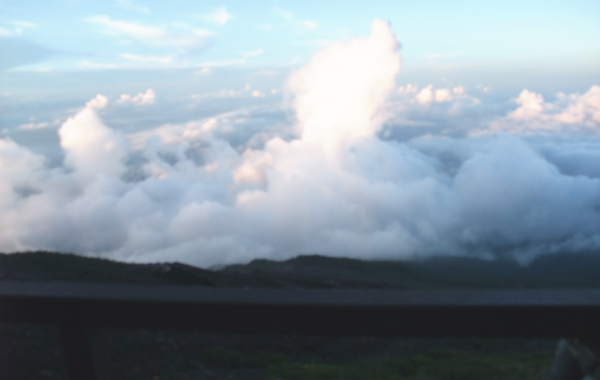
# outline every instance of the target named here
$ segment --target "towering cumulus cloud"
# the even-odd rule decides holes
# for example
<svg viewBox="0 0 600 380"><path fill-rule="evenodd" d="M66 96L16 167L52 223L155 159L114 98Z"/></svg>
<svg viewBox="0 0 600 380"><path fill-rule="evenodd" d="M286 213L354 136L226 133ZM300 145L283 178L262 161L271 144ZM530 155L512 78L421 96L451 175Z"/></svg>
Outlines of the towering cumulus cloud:
<svg viewBox="0 0 600 380"><path fill-rule="evenodd" d="M61 167L49 168L43 158L6 139L0 141L0 251L43 249L66 251L130 261L183 261L203 266L246 261L260 257L283 259L304 253L377 259L402 259L432 255L511 256L525 262L539 254L600 249L600 147L596 116L597 92L563 99L567 116L543 116L553 108L534 92L524 92L517 98L517 110L460 140L430 135L404 142L380 138L383 123L390 114L387 97L398 90L394 81L401 67L397 42L387 22L375 20L370 37L332 45L316 54L307 65L291 74L287 84L298 121L286 133L245 147L233 146L219 134L220 118L163 127L123 136L103 124L95 110L109 105L106 97L98 96L58 130L65 159ZM476 105L461 86L452 91L427 88L428 93L406 103L406 107L461 101ZM577 114L579 102L587 108Z"/></svg>
<svg viewBox="0 0 600 380"><path fill-rule="evenodd" d="M394 80L400 69L400 58L396 51L399 47L387 23L377 19L373 24L371 37L364 39L356 39L347 44L336 44L316 54L308 65L292 75L289 81L290 88L296 96L295 107L302 130L302 139L332 149L346 143L351 143L355 140L371 136L378 131L381 121L377 114L389 94L394 88Z"/></svg>

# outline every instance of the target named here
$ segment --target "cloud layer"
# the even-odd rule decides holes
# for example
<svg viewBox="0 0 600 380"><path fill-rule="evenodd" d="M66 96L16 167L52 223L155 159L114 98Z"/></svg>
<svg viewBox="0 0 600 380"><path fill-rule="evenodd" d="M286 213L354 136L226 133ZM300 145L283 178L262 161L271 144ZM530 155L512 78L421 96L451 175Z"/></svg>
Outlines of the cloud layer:
<svg viewBox="0 0 600 380"><path fill-rule="evenodd" d="M274 133L265 126L255 130L230 132L242 115L238 113L180 125L170 125L126 136L106 126L98 114L110 101L102 95L97 96L59 128L59 137L65 159L62 166L49 169L43 158L7 139L0 139L0 252L43 248L131 261L183 261L203 266L246 261L259 257L285 259L305 252L370 259L401 259L440 254L488 257L511 256L525 262L539 254L600 249L600 140L598 136L598 86L581 95L560 95L554 103L548 103L538 94L524 90L514 102L517 108L484 128L474 129L460 138L428 134L403 142L382 137L390 120L427 113L453 115L480 103L461 86L447 88L396 86L395 78L401 68L398 44L388 24L376 19L369 37L332 45L314 56L306 66L291 74L287 86L297 123ZM120 100L151 106L156 96L153 90ZM242 143L234 144L228 133L247 134ZM149 34L154 31L143 29L135 33Z"/></svg>
<svg viewBox="0 0 600 380"><path fill-rule="evenodd" d="M133 44L137 44L148 47L165 47L178 49L180 53L188 55L201 53L213 43L215 36L213 32L204 29L192 28L181 25L178 27L164 27L148 26L128 21L114 20L104 15L97 15L85 19L89 23L99 26L104 33L121 39L124 43Z"/></svg>

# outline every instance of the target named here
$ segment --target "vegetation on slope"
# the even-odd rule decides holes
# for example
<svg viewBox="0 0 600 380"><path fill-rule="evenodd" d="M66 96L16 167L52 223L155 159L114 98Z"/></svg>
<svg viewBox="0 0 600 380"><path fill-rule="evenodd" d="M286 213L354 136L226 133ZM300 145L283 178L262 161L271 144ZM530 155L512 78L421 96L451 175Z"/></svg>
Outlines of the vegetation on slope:
<svg viewBox="0 0 600 380"><path fill-rule="evenodd" d="M191 284L209 286L260 287L281 288L390 288L423 289L460 288L587 288L600 287L600 253L543 255L525 267L506 259L492 261L473 258L439 257L416 261L366 261L354 259L325 257L317 255L305 255L281 262L259 259L244 265L233 265L217 270L207 270L180 263L132 264L75 255L39 251L9 254L0 254L0 280L23 281L61 281L154 284Z"/></svg>

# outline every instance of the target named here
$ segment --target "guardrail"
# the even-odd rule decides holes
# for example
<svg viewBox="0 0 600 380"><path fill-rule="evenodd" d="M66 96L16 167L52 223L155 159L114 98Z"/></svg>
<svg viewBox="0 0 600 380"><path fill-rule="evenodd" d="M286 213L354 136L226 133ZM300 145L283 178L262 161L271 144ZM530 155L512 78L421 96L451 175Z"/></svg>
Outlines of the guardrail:
<svg viewBox="0 0 600 380"><path fill-rule="evenodd" d="M209 288L200 286L154 286L75 283L44 283L0 282L0 323L15 323L23 322L59 325L70 380L95 379L93 361L87 336L90 329L105 327L117 328L194 330L212 332L344 336L424 337L508 337L537 338L584 337L597 343L600 339L600 289L566 290L374 290L346 289L342 290Z"/></svg>

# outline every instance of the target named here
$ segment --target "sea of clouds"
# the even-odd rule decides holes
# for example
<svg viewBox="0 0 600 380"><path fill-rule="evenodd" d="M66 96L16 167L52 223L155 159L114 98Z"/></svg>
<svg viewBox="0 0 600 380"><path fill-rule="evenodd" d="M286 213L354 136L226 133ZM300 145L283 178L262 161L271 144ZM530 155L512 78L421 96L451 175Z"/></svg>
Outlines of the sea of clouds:
<svg viewBox="0 0 600 380"><path fill-rule="evenodd" d="M132 261L181 261L202 266L244 262L257 258L284 259L308 253L369 259L405 259L435 255L466 255L486 258L513 257L525 263L540 254L600 250L600 86L592 86L583 94L558 94L552 102L527 89L516 95L510 109L486 107L487 88L476 89L474 95L463 86L442 87L395 84L401 65L398 43L388 24L376 19L370 36L332 45L314 55L309 63L289 75L284 91L286 123L256 108L229 112L209 118L127 133L106 125L99 114L112 106L153 107L158 95L152 90L111 100L100 94L76 111L58 129L63 162L51 166L47 158L7 138L0 139L0 252L46 249ZM269 94L255 90L250 95L259 98ZM32 123L30 129L46 127Z"/></svg>

